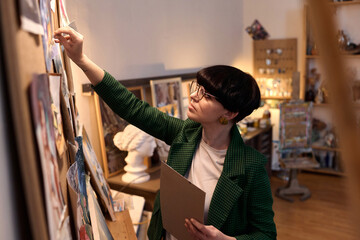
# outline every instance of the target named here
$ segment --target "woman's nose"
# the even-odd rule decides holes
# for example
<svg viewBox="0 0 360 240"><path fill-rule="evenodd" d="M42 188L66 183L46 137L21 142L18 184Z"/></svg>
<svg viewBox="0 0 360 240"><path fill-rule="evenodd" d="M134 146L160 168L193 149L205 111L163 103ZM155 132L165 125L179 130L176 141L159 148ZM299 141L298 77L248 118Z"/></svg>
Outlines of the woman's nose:
<svg viewBox="0 0 360 240"><path fill-rule="evenodd" d="M199 100L198 96L198 92L196 91L192 93L191 92L190 97L191 99L196 101Z"/></svg>

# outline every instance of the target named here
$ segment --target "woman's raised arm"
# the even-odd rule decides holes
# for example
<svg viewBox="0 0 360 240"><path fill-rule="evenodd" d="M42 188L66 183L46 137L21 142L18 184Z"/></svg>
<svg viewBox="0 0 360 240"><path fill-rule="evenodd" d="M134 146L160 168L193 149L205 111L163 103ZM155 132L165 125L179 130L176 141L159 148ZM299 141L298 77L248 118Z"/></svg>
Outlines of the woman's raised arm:
<svg viewBox="0 0 360 240"><path fill-rule="evenodd" d="M54 33L55 42L59 43L63 45L67 54L72 61L81 68L86 75L90 81L94 86L101 82L104 76L104 71L87 57L83 52L83 45L84 37L79 33L69 27L64 27L56 30Z"/></svg>

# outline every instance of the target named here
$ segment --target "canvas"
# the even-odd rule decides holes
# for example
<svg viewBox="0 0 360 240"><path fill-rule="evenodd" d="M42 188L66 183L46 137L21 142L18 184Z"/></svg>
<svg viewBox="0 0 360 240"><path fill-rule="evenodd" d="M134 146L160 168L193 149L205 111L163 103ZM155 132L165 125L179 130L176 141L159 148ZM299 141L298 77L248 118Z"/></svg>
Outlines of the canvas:
<svg viewBox="0 0 360 240"><path fill-rule="evenodd" d="M51 54L53 45L52 37L53 39L53 27L50 4L50 1L44 0L40 0L40 13L42 25L43 25L44 33L42 36L42 40L43 46L47 73L51 71L52 62L52 58Z"/></svg>
<svg viewBox="0 0 360 240"><path fill-rule="evenodd" d="M183 81L182 82L182 96L183 102L182 100L183 106L183 112L184 118L187 118L187 114L188 106L191 100L190 95L190 86L192 81L196 81L195 77L194 79Z"/></svg>
<svg viewBox="0 0 360 240"><path fill-rule="evenodd" d="M91 180L95 190L100 198L100 201L104 207L108 212L112 220L115 221L116 217L114 211L113 203L110 191L110 188L104 176L103 171L98 161L95 153L92 147L90 140L84 127L82 127L83 146L83 150L85 159L86 166L87 166L90 173Z"/></svg>
<svg viewBox="0 0 360 240"><path fill-rule="evenodd" d="M60 230L59 227L64 219L65 203L62 194L59 177L58 160L57 161L55 135L53 118L51 106L51 102L48 77L45 73L41 75L34 75L30 88L30 98L33 122L41 166L43 179L46 208L48 223L48 227L50 235L50 239L55 239Z"/></svg>
<svg viewBox="0 0 360 240"><path fill-rule="evenodd" d="M55 135L56 145L57 150L60 157L62 156L66 149L64 136L63 131L63 127L60 109L60 93L61 75L51 74L49 76L49 86L51 97L51 107L53 116L54 124Z"/></svg>
<svg viewBox="0 0 360 240"><path fill-rule="evenodd" d="M107 178L116 174L120 172L126 164L125 159L128 152L119 150L113 143L113 139L116 133L123 130L128 124L126 121L113 112L103 100L96 95L95 96L96 108L97 112L99 135L101 136L100 140L105 176Z"/></svg>
<svg viewBox="0 0 360 240"><path fill-rule="evenodd" d="M98 203L96 196L92 187L90 183L90 178L88 175L86 178L86 185L89 207L90 217L91 221L94 240L112 240L113 238L106 223L105 219Z"/></svg>
<svg viewBox="0 0 360 240"><path fill-rule="evenodd" d="M154 80L150 80L151 89L152 93L152 98L153 106L166 113L171 116L183 119L184 117L182 106L183 106L182 89L181 78L170 78L168 79Z"/></svg>
<svg viewBox="0 0 360 240"><path fill-rule="evenodd" d="M69 192L71 207L72 215L75 222L75 230L77 235L77 239L84 240L93 239L92 231L90 223L90 217L89 215L87 201L84 200L85 196L81 194L79 188L80 188L79 184L78 163L76 160L70 167L67 173L67 182L69 186ZM82 155L78 153L78 147L75 154L78 159Z"/></svg>
<svg viewBox="0 0 360 240"><path fill-rule="evenodd" d="M127 151L122 151L117 148L113 143L113 139L116 133L123 131L128 124L126 121L113 112L105 102L95 94L95 99L96 111L98 123L99 135L102 136L100 140L103 162L105 178L115 175L124 169L123 168L126 164L125 159L127 155ZM144 91L143 87L139 86L140 87L134 87L128 88L132 93L142 101L144 97Z"/></svg>
<svg viewBox="0 0 360 240"><path fill-rule="evenodd" d="M59 10L60 22L60 26L63 27L68 26L70 23L67 13L65 4L64 0L60 0L58 1L59 5Z"/></svg>

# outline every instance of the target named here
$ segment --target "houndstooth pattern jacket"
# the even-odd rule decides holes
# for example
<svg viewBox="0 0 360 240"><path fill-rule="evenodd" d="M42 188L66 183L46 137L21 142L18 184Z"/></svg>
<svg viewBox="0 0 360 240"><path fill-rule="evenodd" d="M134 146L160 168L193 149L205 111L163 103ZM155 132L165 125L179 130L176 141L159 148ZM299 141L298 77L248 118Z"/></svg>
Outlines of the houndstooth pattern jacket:
<svg viewBox="0 0 360 240"><path fill-rule="evenodd" d="M269 180L265 168L266 158L261 154L249 146L245 145L235 125L231 132L231 142L228 148L222 173L217 184L209 207L208 218L208 225L212 225L220 230L225 234L240 239L276 239L276 228L273 220L274 214L272 207L273 202ZM97 93L109 106L113 111L130 123L155 137L164 141L171 146L168 158L168 164L175 170L184 176L191 165L192 159L201 138L202 128L200 124L189 119L183 120L171 117L151 106L147 103L139 100L109 74L106 71L103 80L93 88ZM153 213L148 231L149 240L159 240L166 235L162 225L159 192L154 203Z"/></svg>

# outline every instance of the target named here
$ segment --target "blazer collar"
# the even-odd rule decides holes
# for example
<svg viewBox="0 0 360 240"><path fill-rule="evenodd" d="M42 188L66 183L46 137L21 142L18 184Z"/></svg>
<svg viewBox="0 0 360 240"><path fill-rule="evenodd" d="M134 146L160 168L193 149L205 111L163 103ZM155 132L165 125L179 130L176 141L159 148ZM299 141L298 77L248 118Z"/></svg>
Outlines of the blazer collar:
<svg viewBox="0 0 360 240"><path fill-rule="evenodd" d="M224 174L230 178L240 175L241 175L245 174L244 163L244 143L239 131L236 125L235 124L231 130L231 141L229 146L227 152L225 159L223 170L223 174Z"/></svg>
<svg viewBox="0 0 360 240"><path fill-rule="evenodd" d="M244 163L244 143L236 125L235 124L231 130L231 141L226 154L225 159L222 175L224 175L230 178L245 174ZM173 167L181 174L185 175L186 171L190 165L192 160L193 155L201 139L202 133L202 128L199 123L185 130L185 141L180 143L173 143L172 150L174 154L180 147L182 151L182 158L184 161L169 161L176 166Z"/></svg>
<svg viewBox="0 0 360 240"><path fill-rule="evenodd" d="M235 124L231 131L232 136L231 141L226 154L225 159L223 170L213 194L209 209L208 216L208 220L207 224L213 225L215 228L221 229L232 210L233 207L237 202L239 198L243 193L243 189L242 187L246 181L245 178L244 143L236 125Z"/></svg>

